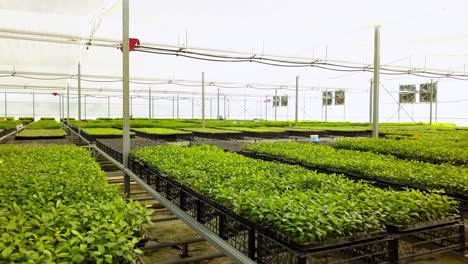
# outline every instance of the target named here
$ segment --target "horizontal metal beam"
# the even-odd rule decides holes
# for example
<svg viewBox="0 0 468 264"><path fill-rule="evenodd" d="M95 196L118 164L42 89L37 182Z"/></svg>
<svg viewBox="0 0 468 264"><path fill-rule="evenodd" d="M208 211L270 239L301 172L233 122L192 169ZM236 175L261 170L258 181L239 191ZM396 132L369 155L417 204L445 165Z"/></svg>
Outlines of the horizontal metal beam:
<svg viewBox="0 0 468 264"><path fill-rule="evenodd" d="M207 87L212 86L229 89L230 88L250 88L270 90L277 89L288 89L295 90L295 84L276 84L254 83L227 82L211 80L205 80L205 84ZM194 86L201 86L201 80L171 79L140 77L131 77L130 81L132 85L151 85L178 84ZM69 79L76 79L78 75L72 74L55 72L17 71L11 71L1 70L0 75L20 75L17 77L26 76L30 76L51 77ZM121 81L121 77L116 75L104 75L82 74L81 77L83 82L87 82L87 80L100 80L101 82L110 81L109 83ZM301 85L301 90L324 90L345 89L343 90L360 89L355 87L335 87L321 86Z"/></svg>
<svg viewBox="0 0 468 264"><path fill-rule="evenodd" d="M94 145L90 145L101 155L113 163L120 169L121 169L141 186L161 204L170 211L182 221L195 231L202 237L205 239L216 248L228 256L229 258L237 263L254 264L255 262L232 246L198 222L163 196L158 192L148 185L130 169L126 168L120 163L111 157L106 153Z"/></svg>
<svg viewBox="0 0 468 264"><path fill-rule="evenodd" d="M246 57L254 57L278 60L286 60L299 63L307 63L312 61L344 65L358 67L364 67L372 69L372 65L368 63L343 60L335 60L326 58L308 57L287 56L275 54L256 54L251 52L220 49L216 49L197 47L190 47L172 44L152 43L141 41L141 46L179 51L189 51L199 53L210 53L220 55ZM33 41L51 41L49 42L65 41L70 44L91 45L102 46L102 45L119 48L121 41L120 39L98 38L91 38L77 35L61 34L45 32L19 30L15 29L0 28L0 33L8 33L5 35L0 36L2 38L9 38L28 37L34 39ZM390 65L382 65L380 66L391 70L404 71L426 71L441 74L467 74L463 70L455 71L448 69L438 69L422 67L412 67L388 64Z"/></svg>
<svg viewBox="0 0 468 264"><path fill-rule="evenodd" d="M57 87L41 85L24 85L4 84L0 84L0 89L19 91L16 93L29 94L33 91L43 91L40 93L46 94L50 93L54 91L66 91L66 87ZM81 95L87 95L102 96L107 98L108 93L121 93L122 89L110 88L103 88L81 87ZM174 95L178 94L185 95L197 95L201 96L201 93L197 91L197 92L174 90L152 90L152 93L167 95ZM254 95L256 94L232 93L220 93L223 95L231 97L263 97L265 96L261 94ZM147 98L149 96L138 89L132 89L130 94L134 97ZM76 95L77 93L77 87L69 86L70 93ZM214 92L208 92L204 94L207 96L215 96L218 94ZM30 92L24 91L26 90L33 90Z"/></svg>

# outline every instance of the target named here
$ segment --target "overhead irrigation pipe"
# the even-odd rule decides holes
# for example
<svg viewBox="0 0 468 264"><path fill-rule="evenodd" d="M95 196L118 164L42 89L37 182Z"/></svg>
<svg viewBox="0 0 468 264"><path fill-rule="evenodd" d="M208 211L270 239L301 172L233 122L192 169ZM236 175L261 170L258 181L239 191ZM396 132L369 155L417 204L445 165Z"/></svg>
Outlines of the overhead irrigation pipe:
<svg viewBox="0 0 468 264"><path fill-rule="evenodd" d="M14 77L46 81L53 80L59 80L76 79L77 75L62 73L39 72L7 71L0 71L0 77ZM294 85L282 84L247 83L224 82L218 81L207 81L205 80L208 86L220 88L233 89L242 89L246 88L264 90L280 89L289 90L294 90ZM130 80L130 83L145 85L168 85L200 87L201 84L199 80L169 79L151 78L135 77ZM82 75L82 81L86 82L103 83L121 83L122 80L120 76L102 75L92 75L88 74L86 75ZM313 86L301 86L301 89L306 90L314 90L337 89L337 87ZM340 89L349 90L356 90L356 88L350 87L340 87ZM36 76L43 76L41 77L34 77Z"/></svg>
<svg viewBox="0 0 468 264"><path fill-rule="evenodd" d="M192 47L183 47L176 45L172 45L153 43L145 43L143 42L134 49L137 51L167 55L172 55L212 61L231 62L253 62L275 66L290 67L315 67L329 70L353 72L372 72L373 69L370 64L357 62L338 60L333 60L316 58L294 57L266 54L254 54L246 52ZM89 38L78 36L40 32L25 31L6 29L0 29L1 32L10 34L4 35L0 35L0 38L21 39L35 41L54 42L58 43L75 44L90 46L101 46L118 48L122 46L119 40L96 38ZM465 71L458 71L435 69L419 68L403 66L383 65L381 68L382 74L393 75L405 75L409 74L422 77L433 78L452 78L462 80L468 80L468 76ZM29 36L34 37L25 37L24 35Z"/></svg>
<svg viewBox="0 0 468 264"><path fill-rule="evenodd" d="M43 94L49 94L48 90L49 91L64 91L67 89L58 87L56 89L52 86L35 85L31 85L23 86L25 85L4 84L0 84L0 88L3 88L7 90L20 90L23 92L15 91L11 93L19 93L28 94L32 92L26 92L23 90L30 89L35 91L39 94L40 93L36 91L44 91ZM121 93L122 89L113 88L109 88L103 89L101 88L81 87L81 93L84 94L83 91L93 91L93 93L86 92L86 95L91 96L98 97L104 97L108 96L103 94L114 93ZM195 92L176 90L156 90L152 89L152 93L165 94L176 94L195 95L199 95L199 92ZM243 97L245 94L237 93L226 93L226 96L235 97ZM137 96L139 91L132 91L132 96L140 98L147 98L143 95ZM75 92L78 90L77 87L71 87L70 85L69 90ZM261 94L257 95L253 94L248 95L248 97L257 97L264 96ZM210 96L214 96L218 93L209 93L205 92L205 95ZM114 94L113 97L117 97Z"/></svg>
<svg viewBox="0 0 468 264"><path fill-rule="evenodd" d="M364 65L354 66L342 64L332 63L326 60L319 60L317 59L309 61L298 61L283 59L278 59L270 58L264 55L258 56L255 54L243 57L232 56L228 55L218 55L205 52L195 52L188 48L170 49L166 49L154 47L143 46L139 46L134 49L137 51L162 55L169 55L214 62L226 62L230 63L241 62L249 62L281 67L314 67L327 70L346 72L373 72L373 68L368 65ZM457 74L451 71L444 71L438 70L434 71L430 71L423 69L410 68L404 67L404 70L400 70L389 67L381 67L382 74L391 75L407 75L409 74L422 77L433 78L450 78L462 80L467 80L468 75L465 73L461 74Z"/></svg>

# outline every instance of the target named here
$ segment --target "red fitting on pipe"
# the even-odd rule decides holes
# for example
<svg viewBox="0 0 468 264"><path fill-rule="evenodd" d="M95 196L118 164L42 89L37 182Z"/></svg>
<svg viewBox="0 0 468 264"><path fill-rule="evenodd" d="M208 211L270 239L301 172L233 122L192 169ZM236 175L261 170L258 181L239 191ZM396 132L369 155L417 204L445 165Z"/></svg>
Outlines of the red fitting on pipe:
<svg viewBox="0 0 468 264"><path fill-rule="evenodd" d="M129 38L129 51L133 51L135 48L135 47L140 45L140 43L139 39L133 38ZM123 46L124 45L120 44L120 49L123 53Z"/></svg>

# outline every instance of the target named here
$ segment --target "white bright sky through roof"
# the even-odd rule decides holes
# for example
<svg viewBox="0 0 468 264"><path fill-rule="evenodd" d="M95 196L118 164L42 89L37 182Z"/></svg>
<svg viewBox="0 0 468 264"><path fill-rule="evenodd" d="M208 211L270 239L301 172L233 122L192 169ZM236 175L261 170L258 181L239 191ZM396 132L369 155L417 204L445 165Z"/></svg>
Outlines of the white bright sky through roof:
<svg viewBox="0 0 468 264"><path fill-rule="evenodd" d="M468 1L460 0L437 1L378 0L284 1L275 0L249 1L244 0L232 1L207 0L190 1L130 0L130 36L145 42L176 44L198 47L244 51L248 52L324 58L373 63L373 31L376 24L381 25L381 63L386 64L464 71L468 62L468 19L466 15ZM329 106L328 120L368 121L369 81L373 73L346 73L307 68L285 68L245 63L215 63L165 56L131 52L131 75L139 77L174 78L198 80L203 70L209 81L231 81L235 82L293 84L296 75L300 75L300 84L353 88L346 96L346 106ZM122 16L121 1L107 0L74 1L70 0L0 0L0 27L5 28L89 36L95 28L94 37L121 39ZM0 39L0 69L5 70L59 72L75 73L77 61L81 60L83 74L121 75L121 52L107 48L92 47L88 50L70 45ZM441 79L438 84L437 116L439 122L455 122L460 125L468 125L468 81ZM431 81L426 78L407 76L382 76L380 122L397 121L397 105L399 84L419 84ZM260 97L247 99L247 110L243 109L243 96L230 96L228 113L233 118L265 118L265 105ZM324 114L321 105L321 92L308 90L300 95L300 119L322 120ZM429 121L429 104L404 105L400 113L401 121ZM9 112L13 115L30 115L29 95L12 95L8 96ZM101 98L88 98L88 118L103 116L107 107ZM161 94L156 104L156 117L172 117L172 101ZM59 116L52 97L44 95L35 100L45 102L39 108L39 114ZM278 108L278 119L294 119L294 94L289 91L277 91L281 95L289 94L290 107ZM14 78L1 78L0 84L16 84L55 85L63 87L63 82L37 81ZM221 89L221 93L231 93L270 96L275 92L244 89ZM145 99L134 99L134 116L145 116L147 105ZM191 117L191 98L181 98L180 117ZM119 99L112 100L114 117L122 113ZM86 83L82 86L105 88L120 87L115 84L100 84ZM156 88L167 90L198 90L200 89L169 86ZM200 101L195 97L195 117L199 117ZM272 118L273 108L267 104L268 119ZM131 85L134 90L148 89L146 86ZM215 92L216 88L207 88L209 92Z"/></svg>

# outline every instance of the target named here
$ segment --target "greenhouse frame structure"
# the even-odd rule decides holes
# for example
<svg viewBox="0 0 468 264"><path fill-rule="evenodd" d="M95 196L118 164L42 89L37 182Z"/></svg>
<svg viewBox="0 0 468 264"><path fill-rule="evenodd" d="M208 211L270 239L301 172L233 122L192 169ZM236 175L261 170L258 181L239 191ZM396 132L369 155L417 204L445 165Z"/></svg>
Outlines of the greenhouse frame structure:
<svg viewBox="0 0 468 264"><path fill-rule="evenodd" d="M122 162L118 161L100 149L94 148L100 154L110 159L125 172L124 188L126 193L130 194L130 177L138 182L153 196L177 216L220 250L238 263L253 263L252 260L212 233L150 187L137 175L129 168L128 155L130 151L130 105L131 99L130 95L129 56L130 49L129 24L129 0L123 0L123 24L122 41L99 39L82 39L78 42L71 43L62 39L70 37L50 34L42 34L31 32L22 32L21 35L31 35L30 37L20 36L15 37L10 35L1 36L5 38L73 44L92 45L115 48L122 46L123 67L122 71L123 123L123 143ZM318 64L338 63L347 67L356 67L363 71L372 71L374 76L372 82L375 84L379 84L381 66L380 61L380 29L377 25L375 29L374 50L374 62L373 66L358 63L342 61L328 61L306 58L293 58L265 55L260 59L283 60L289 63ZM466 74L459 72L451 72L435 69L414 69L403 67L387 66L384 71L400 71L406 74L429 74L429 76L440 76L448 78L467 78ZM377 138L379 129L379 85L372 85L372 89L370 109L372 113L373 137ZM187 48L142 43L139 48L150 53L157 53L162 49L167 49L171 52L179 53L187 52ZM77 74L78 116L78 131L80 131L81 113L81 100L82 84L81 65L78 64ZM201 83L202 117L202 127L205 123L205 74L202 73ZM191 50L237 56L246 54L237 52L191 48ZM295 122L298 122L299 79L297 75L295 85ZM40 73L25 73L20 74L57 76L67 78L73 78L73 76L67 75ZM67 117L69 117L69 93L71 89L67 85ZM165 83L171 82L171 80L151 79L142 79L141 81L159 81ZM304 86L304 89L312 89L327 90L331 88L319 87L310 87ZM114 79L115 76L86 76L90 78L107 78ZM231 86L240 84L215 82L217 84ZM152 100L149 100L149 116L151 117ZM255 54L248 54L249 60L255 60ZM150 99L155 91L148 89ZM64 106L64 98L61 96L61 110ZM40 35L50 38L40 40ZM252 85L258 87L267 86L263 84ZM276 84L276 88L286 88L281 85ZM158 50L158 52L151 52L152 48ZM197 81L188 81L193 85ZM63 109L60 116L65 116ZM7 32L3 28L0 32ZM267 87L271 88L275 86L269 85ZM34 87L38 89L47 87ZM18 74L14 72L10 75ZM249 87L245 83L243 86Z"/></svg>

